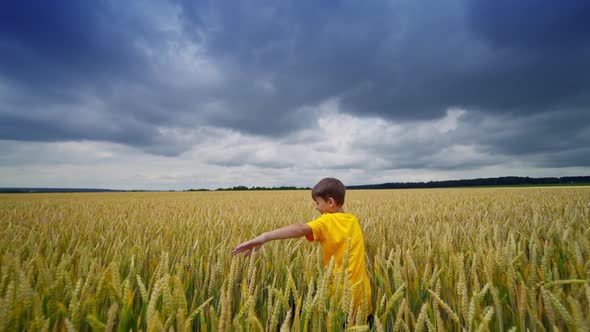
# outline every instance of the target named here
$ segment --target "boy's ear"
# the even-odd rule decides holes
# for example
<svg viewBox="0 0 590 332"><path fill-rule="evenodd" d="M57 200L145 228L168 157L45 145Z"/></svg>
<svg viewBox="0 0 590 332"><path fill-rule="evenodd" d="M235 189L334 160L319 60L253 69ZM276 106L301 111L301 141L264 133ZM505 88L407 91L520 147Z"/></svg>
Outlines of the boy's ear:
<svg viewBox="0 0 590 332"><path fill-rule="evenodd" d="M329 197L327 201L328 203L331 207L335 205L335 201L334 198L330 197Z"/></svg>

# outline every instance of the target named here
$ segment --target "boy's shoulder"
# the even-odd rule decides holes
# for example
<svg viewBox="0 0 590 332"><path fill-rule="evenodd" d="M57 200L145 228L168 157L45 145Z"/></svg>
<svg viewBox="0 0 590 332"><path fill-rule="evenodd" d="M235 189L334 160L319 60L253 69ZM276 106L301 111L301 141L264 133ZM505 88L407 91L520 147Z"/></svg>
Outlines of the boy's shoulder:
<svg viewBox="0 0 590 332"><path fill-rule="evenodd" d="M347 213L338 212L334 213L326 213L322 214L319 218L329 220L327 219L346 220L357 220L357 217L353 214L351 213Z"/></svg>

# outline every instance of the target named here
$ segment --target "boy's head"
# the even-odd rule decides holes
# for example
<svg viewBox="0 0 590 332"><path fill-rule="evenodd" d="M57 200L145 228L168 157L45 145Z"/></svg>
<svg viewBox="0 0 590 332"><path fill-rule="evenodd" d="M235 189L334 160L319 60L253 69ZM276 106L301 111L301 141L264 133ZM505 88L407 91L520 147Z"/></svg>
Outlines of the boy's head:
<svg viewBox="0 0 590 332"><path fill-rule="evenodd" d="M345 187L340 180L333 178L324 178L317 183L313 188L311 194L313 199L318 204L317 208L321 213L332 212L331 210L338 209L343 206L345 199Z"/></svg>

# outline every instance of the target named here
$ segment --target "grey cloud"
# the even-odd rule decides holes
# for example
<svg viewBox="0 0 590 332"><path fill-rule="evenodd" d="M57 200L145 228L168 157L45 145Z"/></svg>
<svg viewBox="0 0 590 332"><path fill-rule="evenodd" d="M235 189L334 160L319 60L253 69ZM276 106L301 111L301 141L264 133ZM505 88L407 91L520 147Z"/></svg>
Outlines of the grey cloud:
<svg viewBox="0 0 590 332"><path fill-rule="evenodd" d="M539 153L534 156L532 156L530 164L539 167L555 168L570 167L590 167L590 148L586 147L579 147L579 148L559 150L553 153Z"/></svg>
<svg viewBox="0 0 590 332"><path fill-rule="evenodd" d="M506 116L499 118L487 118L483 115L474 113L468 114L463 118L462 128L455 133L454 139L464 141L469 140L481 147L482 152L490 155L501 154L510 156L514 158L525 158L529 157L533 160L537 160L536 166L543 167L554 167L559 164L563 166L589 166L587 157L582 153L586 147L590 145L590 113L576 110L570 111L558 111L530 116ZM539 159L538 155L544 156Z"/></svg>
<svg viewBox="0 0 590 332"><path fill-rule="evenodd" d="M585 114L590 106L590 51L587 36L590 19L589 7L578 2L557 3L549 1L496 2L451 0L443 2L408 1L336 2L301 1L237 3L230 1L177 1L146 4L105 2L84 4L46 3L41 11L38 6L21 2L4 5L0 19L0 52L0 139L35 141L96 140L122 143L165 156L179 156L200 141L199 127L210 126L230 128L248 134L275 138L298 137L303 143L315 136L297 137L297 133L316 124L319 104L334 97L340 101L340 110L361 117L379 117L411 126L414 122L441 119L449 107L462 107L469 112L458 132L434 139L410 137L396 145L372 141L363 148L387 156L381 167L460 167L452 163L438 163L431 158L439 151L457 144L476 145L480 152L513 156L572 150L588 143ZM510 120L502 123L488 124L478 121L477 116ZM203 61L202 68L192 62L174 64L182 56ZM475 161L464 160L464 167L480 165ZM413 152L398 148L405 144L413 146ZM385 154L396 148L396 157ZM267 161L249 160L264 166ZM493 132L480 132L490 125ZM482 159L482 166L494 162Z"/></svg>
<svg viewBox="0 0 590 332"><path fill-rule="evenodd" d="M590 119L586 113L576 111L543 113L531 116L515 115L497 115L471 111L462 113L458 118L455 128L441 131L437 127L441 125L436 122L424 122L413 125L405 124L402 131L380 130L372 127L372 134L356 138L351 147L352 151L362 151L368 154L383 159L375 165L377 170L398 169L467 170L490 166L498 166L517 161L530 167L547 168L570 167L588 167L587 147L590 146Z"/></svg>

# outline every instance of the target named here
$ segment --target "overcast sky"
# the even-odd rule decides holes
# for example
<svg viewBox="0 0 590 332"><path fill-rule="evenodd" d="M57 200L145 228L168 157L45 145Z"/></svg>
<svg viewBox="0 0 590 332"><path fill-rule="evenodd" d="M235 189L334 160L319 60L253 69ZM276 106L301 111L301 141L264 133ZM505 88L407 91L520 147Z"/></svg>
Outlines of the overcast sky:
<svg viewBox="0 0 590 332"><path fill-rule="evenodd" d="M35 1L4 1L0 7L0 187L81 187L127 189L173 189L292 185L311 186L322 177L336 176L349 185L390 182L439 180L505 176L549 176L590 175L590 2L579 0L469 0L430 1L418 0L322 1L313 0L279 1Z"/></svg>

